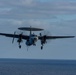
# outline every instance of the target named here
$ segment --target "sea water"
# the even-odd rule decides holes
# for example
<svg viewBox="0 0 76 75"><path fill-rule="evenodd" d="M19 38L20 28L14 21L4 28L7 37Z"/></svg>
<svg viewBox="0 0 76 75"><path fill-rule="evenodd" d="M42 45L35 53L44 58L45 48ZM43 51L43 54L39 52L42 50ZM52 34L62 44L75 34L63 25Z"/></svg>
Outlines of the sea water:
<svg viewBox="0 0 76 75"><path fill-rule="evenodd" d="M0 75L76 75L76 61L74 60L42 60L36 59L38 60L34 59L0 59Z"/></svg>

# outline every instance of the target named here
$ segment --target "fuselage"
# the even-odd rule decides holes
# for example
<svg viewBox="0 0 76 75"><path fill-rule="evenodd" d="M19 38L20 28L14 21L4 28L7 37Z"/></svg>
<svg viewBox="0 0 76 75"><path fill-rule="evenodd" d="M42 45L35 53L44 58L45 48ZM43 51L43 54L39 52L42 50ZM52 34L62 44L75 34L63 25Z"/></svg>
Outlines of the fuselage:
<svg viewBox="0 0 76 75"><path fill-rule="evenodd" d="M26 44L27 46L36 45L36 43L38 40L38 36L34 34L32 34L30 35L28 40L26 40Z"/></svg>

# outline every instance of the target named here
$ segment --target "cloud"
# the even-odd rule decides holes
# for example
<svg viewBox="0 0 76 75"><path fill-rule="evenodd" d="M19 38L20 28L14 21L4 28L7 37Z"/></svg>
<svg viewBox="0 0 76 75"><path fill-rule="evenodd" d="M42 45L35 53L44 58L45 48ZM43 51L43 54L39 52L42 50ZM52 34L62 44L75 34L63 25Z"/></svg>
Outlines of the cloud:
<svg viewBox="0 0 76 75"><path fill-rule="evenodd" d="M42 20L37 20L33 19L27 20L14 20L10 19L12 20L6 20L6 19L3 21L1 20L0 19L1 23L0 21L1 25L3 23L4 26L5 23L4 22L5 20L7 26L7 24L10 25L8 24L12 25L17 26L15 25L20 26L31 26L35 27L33 26L38 27L45 27L43 28L49 27L47 26L51 24L50 23L46 21Z"/></svg>
<svg viewBox="0 0 76 75"><path fill-rule="evenodd" d="M58 32L62 31L64 33L65 31L65 34L68 30L68 32L71 31L71 27L73 31L73 28L70 26L72 26L72 22L75 26L75 22L71 21L71 23L65 21L59 20L61 19L56 16L62 15L66 15L66 17L69 13L70 15L72 14L76 14L76 2L72 1L74 2L64 1L58 1L54 2L56 1L51 1L41 2L37 0L6 0L8 1L4 0L0 0L0 5L1 3L0 8L0 25L9 26L18 26L16 27L23 26L34 26L41 27L45 29L49 29L50 30L51 28L52 32L54 29L57 33L58 30ZM69 18L68 19L69 21Z"/></svg>
<svg viewBox="0 0 76 75"><path fill-rule="evenodd" d="M34 0L20 0L22 5L29 5L34 4Z"/></svg>
<svg viewBox="0 0 76 75"><path fill-rule="evenodd" d="M0 30L4 31L4 27L6 27L7 31L10 31L11 30L12 32L16 30L17 30L18 27L31 27L29 26L41 28L45 29L45 31L50 31L52 35L75 35L76 34L75 30L76 32L76 27L75 23L76 25L76 20L70 20L58 22L52 22L45 20L37 20L33 19L25 20L12 20L14 19L8 20L10 19L6 20L6 18L3 22L3 20L0 20L0 25L2 28ZM13 29L11 29L11 28L12 28Z"/></svg>
<svg viewBox="0 0 76 75"><path fill-rule="evenodd" d="M34 19L45 19L49 18L47 19L53 18L51 19L56 18L56 15L71 14L76 14L76 2L73 1L73 2L66 1L68 2L64 1L60 1L56 2L58 1L54 2L56 1L49 2L51 1L47 2L41 2L37 0L38 1L34 0L12 0L14 1L10 0L5 1L7 0L0 0L1 5L0 6L2 9L7 9L4 11L1 12L3 13L0 13L1 18L17 19L31 19L29 18ZM8 9L12 9L10 10L8 12Z"/></svg>

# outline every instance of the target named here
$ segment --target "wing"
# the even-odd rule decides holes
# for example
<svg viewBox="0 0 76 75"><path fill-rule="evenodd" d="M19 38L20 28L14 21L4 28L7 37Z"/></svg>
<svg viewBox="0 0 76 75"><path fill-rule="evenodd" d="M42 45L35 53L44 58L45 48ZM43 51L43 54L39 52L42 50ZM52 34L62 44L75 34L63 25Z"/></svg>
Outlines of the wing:
<svg viewBox="0 0 76 75"><path fill-rule="evenodd" d="M47 39L57 39L68 38L74 38L76 36L39 36L39 38L40 40L45 37Z"/></svg>
<svg viewBox="0 0 76 75"><path fill-rule="evenodd" d="M12 34L2 33L0 33L0 35L12 38L14 37L15 38L19 38L19 35L15 34L16 35ZM30 36L24 35L20 36L23 38L21 39L27 40L29 37Z"/></svg>

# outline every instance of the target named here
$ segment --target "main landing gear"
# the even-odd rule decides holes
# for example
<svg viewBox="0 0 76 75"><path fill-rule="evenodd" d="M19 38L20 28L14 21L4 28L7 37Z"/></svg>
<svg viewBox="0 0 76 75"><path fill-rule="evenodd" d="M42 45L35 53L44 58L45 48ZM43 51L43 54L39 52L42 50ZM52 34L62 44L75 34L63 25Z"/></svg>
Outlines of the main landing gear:
<svg viewBox="0 0 76 75"><path fill-rule="evenodd" d="M22 42L18 41L17 40L19 47L20 50L21 48L20 42L21 43Z"/></svg>
<svg viewBox="0 0 76 75"><path fill-rule="evenodd" d="M41 46L41 51L43 48L43 43Z"/></svg>
<svg viewBox="0 0 76 75"><path fill-rule="evenodd" d="M43 48L43 46L41 46L41 51Z"/></svg>
<svg viewBox="0 0 76 75"><path fill-rule="evenodd" d="M21 49L21 45L19 45L19 49Z"/></svg>

